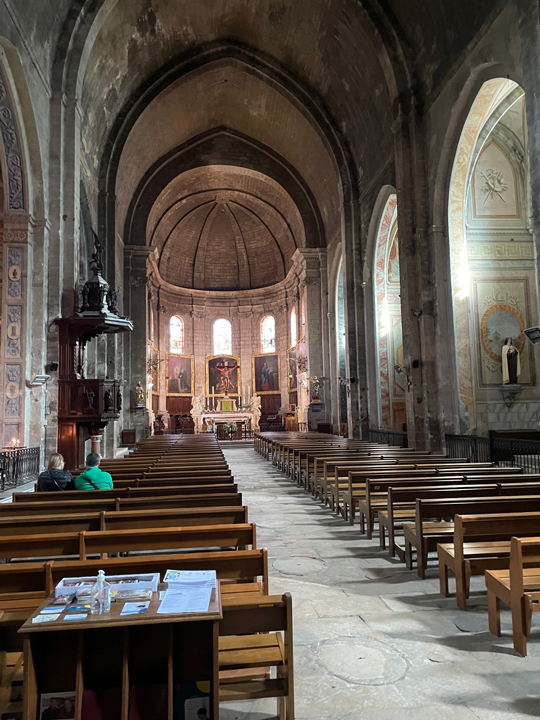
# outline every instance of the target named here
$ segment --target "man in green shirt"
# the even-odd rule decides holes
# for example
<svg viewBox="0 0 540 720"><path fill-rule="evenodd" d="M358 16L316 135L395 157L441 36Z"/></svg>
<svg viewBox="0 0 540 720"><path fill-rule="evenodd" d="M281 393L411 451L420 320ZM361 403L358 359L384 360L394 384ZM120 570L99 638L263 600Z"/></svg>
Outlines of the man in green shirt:
<svg viewBox="0 0 540 720"><path fill-rule="evenodd" d="M108 473L100 470L99 465L102 457L96 453L89 453L86 459L86 470L74 479L75 490L87 490L112 489L113 485L112 476Z"/></svg>

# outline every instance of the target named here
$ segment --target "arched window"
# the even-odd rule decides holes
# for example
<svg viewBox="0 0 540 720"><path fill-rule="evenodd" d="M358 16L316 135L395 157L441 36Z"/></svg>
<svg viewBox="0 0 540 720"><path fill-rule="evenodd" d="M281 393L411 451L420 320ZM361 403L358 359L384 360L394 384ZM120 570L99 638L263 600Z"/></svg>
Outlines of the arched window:
<svg viewBox="0 0 540 720"><path fill-rule="evenodd" d="M261 335L262 353L269 353L274 352L276 348L275 335L275 320L273 316L269 315L263 318L261 322Z"/></svg>
<svg viewBox="0 0 540 720"><path fill-rule="evenodd" d="M297 335L297 317L296 306L291 312L290 318L291 330L291 347L294 347L297 343L298 340Z"/></svg>
<svg viewBox="0 0 540 720"><path fill-rule="evenodd" d="M340 260L336 291L336 323L337 345L337 364L340 378L345 379L347 374L346 369L346 340L345 317L344 278L343 264ZM340 424L345 424L348 422L347 399L347 386L343 383L339 383L339 418Z"/></svg>
<svg viewBox="0 0 540 720"><path fill-rule="evenodd" d="M232 355L232 327L230 322L225 319L219 319L215 321L213 328L213 345L214 355Z"/></svg>
<svg viewBox="0 0 540 720"><path fill-rule="evenodd" d="M170 352L182 354L184 353L184 322L182 318L176 315L170 318Z"/></svg>

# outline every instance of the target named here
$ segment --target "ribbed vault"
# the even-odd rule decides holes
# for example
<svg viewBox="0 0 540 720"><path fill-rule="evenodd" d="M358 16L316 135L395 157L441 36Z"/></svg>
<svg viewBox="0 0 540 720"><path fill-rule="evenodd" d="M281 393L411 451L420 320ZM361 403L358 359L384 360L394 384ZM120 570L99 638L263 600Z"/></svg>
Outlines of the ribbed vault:
<svg viewBox="0 0 540 720"><path fill-rule="evenodd" d="M291 259L297 247L305 245L304 228L299 212L288 193L276 182L261 173L241 167L211 165L190 170L182 174L168 185L155 203L149 215L147 233L148 241L160 251L158 265L161 276L166 282L179 287L207 290L237 290L254 289L272 285L284 279L290 267Z"/></svg>

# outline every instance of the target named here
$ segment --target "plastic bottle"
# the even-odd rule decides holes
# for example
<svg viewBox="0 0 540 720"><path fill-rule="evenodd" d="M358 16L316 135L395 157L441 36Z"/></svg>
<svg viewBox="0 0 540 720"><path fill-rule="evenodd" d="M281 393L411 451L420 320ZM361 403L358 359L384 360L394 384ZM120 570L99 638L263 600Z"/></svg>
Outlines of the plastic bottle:
<svg viewBox="0 0 540 720"><path fill-rule="evenodd" d="M105 579L105 574L103 570L99 570L97 581L92 587L91 591L90 610L91 614L103 614L109 612L111 607L111 597L110 584Z"/></svg>

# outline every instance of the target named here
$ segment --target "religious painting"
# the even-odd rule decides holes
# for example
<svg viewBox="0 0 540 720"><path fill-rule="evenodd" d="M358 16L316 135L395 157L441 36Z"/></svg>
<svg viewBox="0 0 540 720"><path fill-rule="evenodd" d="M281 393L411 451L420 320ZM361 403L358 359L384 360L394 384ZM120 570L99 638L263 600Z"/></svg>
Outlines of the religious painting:
<svg viewBox="0 0 540 720"><path fill-rule="evenodd" d="M154 395L159 395L160 362L159 361L159 352L151 342L148 342L148 376L151 383L151 390Z"/></svg>
<svg viewBox="0 0 540 720"><path fill-rule="evenodd" d="M297 348L292 348L294 349L289 350L288 357L288 388L289 392L293 392L297 390L298 386L298 377L297 356Z"/></svg>
<svg viewBox="0 0 540 720"><path fill-rule="evenodd" d="M167 353L167 373L166 382L167 396L192 396L194 391L194 376L193 365L194 359L192 355L179 355Z"/></svg>
<svg viewBox="0 0 540 720"><path fill-rule="evenodd" d="M238 396L241 381L240 374L240 358L234 356L222 355L207 358L206 367L207 396Z"/></svg>
<svg viewBox="0 0 540 720"><path fill-rule="evenodd" d="M255 393L260 394L280 393L280 371L279 354L267 354L252 355L253 388Z"/></svg>
<svg viewBox="0 0 540 720"><path fill-rule="evenodd" d="M516 279L489 281L478 280L474 283L477 308L477 319L479 335L479 347L480 383L485 386L502 384L502 349L506 339L510 337L520 354L521 373L519 379L520 384L526 385L532 383L530 355L530 348L526 342L524 329L529 326L528 295L528 282L526 278Z"/></svg>

